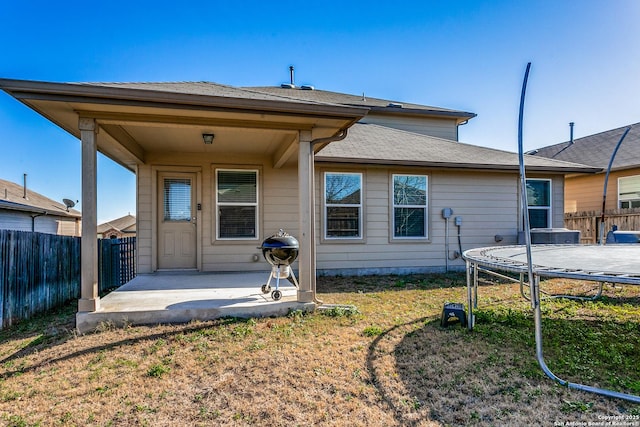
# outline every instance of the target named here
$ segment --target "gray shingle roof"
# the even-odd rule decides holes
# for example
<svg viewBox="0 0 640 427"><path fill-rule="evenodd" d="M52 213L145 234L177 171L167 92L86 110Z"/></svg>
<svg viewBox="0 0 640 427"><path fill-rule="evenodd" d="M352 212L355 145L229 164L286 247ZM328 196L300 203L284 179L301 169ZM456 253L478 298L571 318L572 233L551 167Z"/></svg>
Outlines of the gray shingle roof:
<svg viewBox="0 0 640 427"><path fill-rule="evenodd" d="M69 217L80 217L81 213L74 209L70 209L67 213L67 208L63 203L55 201L31 190L27 189L27 199L23 198L24 190L23 186L6 180L0 179L0 208L30 212Z"/></svg>
<svg viewBox="0 0 640 427"><path fill-rule="evenodd" d="M382 110L390 112L410 112L452 116L464 118L471 118L476 116L476 114L462 111L430 106L368 97L364 95L354 95L315 89L313 90L306 90L301 87L290 88L276 87L249 87L243 89L248 89L265 93L301 100L344 105L366 107L379 111ZM393 104L397 106L389 106Z"/></svg>
<svg viewBox="0 0 640 427"><path fill-rule="evenodd" d="M606 169L614 150L622 135L628 126L625 126L574 140L573 144L569 141L541 148L530 152L535 156L585 164ZM640 167L640 122L632 125L631 129L623 141L615 157L612 169L623 169Z"/></svg>
<svg viewBox="0 0 640 427"><path fill-rule="evenodd" d="M317 161L334 162L349 162L369 164L395 164L453 168L480 169L519 170L519 161L516 153L472 145L371 124L357 123L351 127L345 140L333 143L322 149L316 156ZM568 172L594 172L600 168L590 168L584 165L526 155L525 164L528 170Z"/></svg>
<svg viewBox="0 0 640 427"><path fill-rule="evenodd" d="M397 113L411 113L441 115L466 119L475 117L474 113L437 107L381 99L321 90L306 90L299 87L289 88L265 86L261 87L237 87L210 82L128 82L123 83L111 82L92 82L90 83L77 83L78 85L102 87L120 88L197 95L272 101L283 101L297 103L324 105L337 105L357 107L366 107L373 110Z"/></svg>
<svg viewBox="0 0 640 427"><path fill-rule="evenodd" d="M280 94L272 94L265 91L254 90L251 88L242 88L210 82L124 82L120 83L116 82L89 82L85 83L77 83L77 85L143 90L184 94L233 98L272 101L284 101L296 103L334 105L339 105L334 103L290 97L284 96Z"/></svg>

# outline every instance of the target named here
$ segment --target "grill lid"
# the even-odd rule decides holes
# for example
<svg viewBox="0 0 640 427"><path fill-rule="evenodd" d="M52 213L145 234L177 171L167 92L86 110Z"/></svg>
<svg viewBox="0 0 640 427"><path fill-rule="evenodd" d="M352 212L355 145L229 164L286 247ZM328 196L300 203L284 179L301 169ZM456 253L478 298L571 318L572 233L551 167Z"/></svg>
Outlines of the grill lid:
<svg viewBox="0 0 640 427"><path fill-rule="evenodd" d="M294 262L298 255L299 249L299 244L297 239L280 229L278 233L265 239L259 249L261 249L264 257L266 261L273 265L289 265Z"/></svg>

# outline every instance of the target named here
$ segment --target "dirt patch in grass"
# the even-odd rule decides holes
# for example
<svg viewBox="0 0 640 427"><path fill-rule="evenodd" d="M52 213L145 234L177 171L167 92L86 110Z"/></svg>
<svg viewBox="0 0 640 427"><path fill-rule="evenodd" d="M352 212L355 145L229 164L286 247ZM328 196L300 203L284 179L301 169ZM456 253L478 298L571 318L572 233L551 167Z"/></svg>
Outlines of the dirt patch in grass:
<svg viewBox="0 0 640 427"><path fill-rule="evenodd" d="M470 333L458 326L440 327L439 319L444 301L464 302L466 291L462 274L434 275L353 277L321 277L318 284L319 297L327 303L355 305L358 310L305 315L294 311L288 317L244 320L232 319L177 325L115 329L105 324L100 332L79 336L73 332L73 306L0 333L0 423L18 426L47 425L194 425L265 426L324 425L332 426L549 425L559 422L596 422L605 416L639 416L638 405L560 387L544 376L535 361L532 319L528 303L521 298L518 285L493 283L481 287L476 331ZM544 303L545 354L551 369L564 379L640 394L640 311L634 287L620 288L606 286L602 300L594 302L551 300ZM583 284L557 281L542 284L551 292L574 292Z"/></svg>

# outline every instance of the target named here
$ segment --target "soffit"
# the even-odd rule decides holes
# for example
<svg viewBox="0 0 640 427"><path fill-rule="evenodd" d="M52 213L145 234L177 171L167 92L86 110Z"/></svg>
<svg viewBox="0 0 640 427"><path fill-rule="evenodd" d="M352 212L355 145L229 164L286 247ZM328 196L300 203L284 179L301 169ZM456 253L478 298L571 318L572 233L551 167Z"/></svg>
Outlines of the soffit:
<svg viewBox="0 0 640 427"><path fill-rule="evenodd" d="M129 88L97 87L82 85L0 80L0 87L22 102L79 139L78 121L80 117L96 119L99 126L97 141L99 151L131 170L151 153L168 152L271 156L279 166L298 161L289 147L296 139L300 130L311 130L314 139L333 136L341 129L349 126L366 113L364 109L266 99L246 99L186 94L165 93L146 90L133 90ZM204 145L202 133L212 133L216 136L212 145Z"/></svg>

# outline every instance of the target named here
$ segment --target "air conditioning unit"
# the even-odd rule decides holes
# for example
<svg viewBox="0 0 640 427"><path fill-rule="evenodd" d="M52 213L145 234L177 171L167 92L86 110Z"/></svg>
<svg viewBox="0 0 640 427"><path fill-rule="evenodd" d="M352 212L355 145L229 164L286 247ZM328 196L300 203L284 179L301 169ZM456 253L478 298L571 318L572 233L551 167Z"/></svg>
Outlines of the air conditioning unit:
<svg viewBox="0 0 640 427"><path fill-rule="evenodd" d="M580 230L571 230L564 228L535 228L530 230L531 244L580 244ZM518 236L518 244L525 244L524 233L519 231Z"/></svg>

